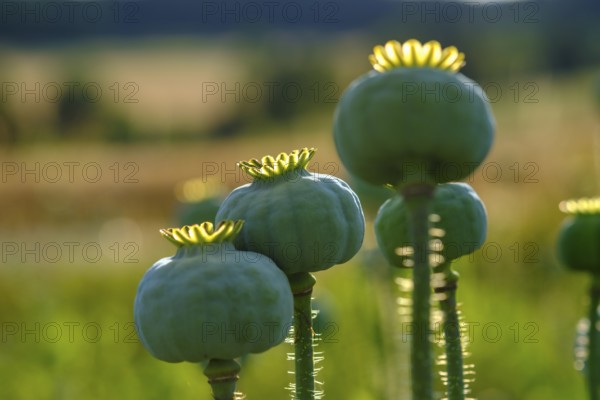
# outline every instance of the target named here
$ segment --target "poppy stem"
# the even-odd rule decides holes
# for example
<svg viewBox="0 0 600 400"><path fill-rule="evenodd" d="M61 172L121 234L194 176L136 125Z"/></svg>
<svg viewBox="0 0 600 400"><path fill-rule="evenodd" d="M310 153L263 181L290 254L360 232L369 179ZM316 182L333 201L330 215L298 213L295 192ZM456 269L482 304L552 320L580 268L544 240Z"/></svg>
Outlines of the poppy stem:
<svg viewBox="0 0 600 400"><path fill-rule="evenodd" d="M295 354L294 358L295 362L295 400L314 400L315 396L315 380L314 363L313 344L314 334L312 322L312 293L316 280L310 273L303 272L290 275L288 277L294 298L294 338Z"/></svg>
<svg viewBox="0 0 600 400"><path fill-rule="evenodd" d="M413 400L433 400L433 368L431 342L429 335L430 327L431 271L429 260L429 217L433 192L435 187L430 185L419 185L406 187L402 192L405 198L409 213L409 229L411 244L414 251L413 262L413 297L412 301L413 329L411 352L412 375L411 379Z"/></svg>
<svg viewBox="0 0 600 400"><path fill-rule="evenodd" d="M242 395L236 391L236 384L239 377L239 373L241 369L240 365L234 360L211 359L208 365L204 370L204 374L208 377L208 381L211 386L214 400L237 400L242 398Z"/></svg>
<svg viewBox="0 0 600 400"><path fill-rule="evenodd" d="M598 307L600 303L600 277L594 276L590 290L589 323L588 339L589 347L587 364L588 362L588 382L590 394L590 400L600 400L600 330L597 328L600 323L598 315Z"/></svg>
<svg viewBox="0 0 600 400"><path fill-rule="evenodd" d="M436 288L435 291L441 295L440 306L443 313L443 325L447 375L446 388L448 400L464 400L465 396L465 391L463 367L463 352L459 317L456 298L457 286L459 275L450 268L450 263L440 266L444 275L444 286Z"/></svg>

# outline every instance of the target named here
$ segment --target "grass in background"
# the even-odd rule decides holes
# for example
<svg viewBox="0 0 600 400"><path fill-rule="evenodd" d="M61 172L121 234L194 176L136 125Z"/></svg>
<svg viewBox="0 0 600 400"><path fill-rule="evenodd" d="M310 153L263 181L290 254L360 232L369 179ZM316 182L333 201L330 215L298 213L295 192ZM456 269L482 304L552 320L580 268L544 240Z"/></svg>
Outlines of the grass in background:
<svg viewBox="0 0 600 400"><path fill-rule="evenodd" d="M160 238L157 229L173 225L176 204L172 189L179 181L203 175L203 167L217 164L219 178L230 189L246 182L234 172L236 161L306 146L318 147L314 166L321 172L346 177L333 148L330 115L315 115L304 120L292 119L284 130L279 126L247 131L235 138L187 143L83 146L81 141L2 149L2 162L30 163L98 162L106 175L99 183L77 182L39 183L9 178L0 185L0 207L4 210L0 238L1 243L97 242L107 254L98 263L88 263L79 254L74 261L38 262L4 253L0 271L0 397L19 400L70 399L209 399L209 389L199 367L191 364L171 365L154 360L138 343L131 326L133 297L142 274L156 259L172 254L172 246ZM584 312L585 277L569 275L556 264L554 242L562 216L557 203L564 198L595 195L599 191L594 157L597 152L598 116L590 91L596 73L585 71L575 77L517 77L501 84L505 94L493 107L498 121L497 142L488 159L500 168L501 178L494 166L476 171L471 182L486 205L489 214L488 253L479 252L459 262L464 319L474 327L470 349L477 374L473 389L478 400L559 400L585 397L584 378L573 369L572 349L576 322ZM375 299L383 290L381 281L371 275L374 259L362 253L347 265L320 275L317 301L322 297L337 330L319 348L326 356L320 376L327 396L333 399L386 400L382 359L390 350L382 347L384 333ZM284 388L291 380L285 353L292 350L283 344L273 351L250 357L240 379L240 388L250 399L281 399L290 396ZM122 245L130 240L139 246L134 263L125 263L122 254L114 261L108 248L114 239ZM115 182L108 167L117 161L121 167L128 162L137 164L136 183ZM516 82L522 90L526 82L537 84L536 102L515 101L509 87ZM151 90L163 93L159 84ZM371 230L366 242L373 243ZM392 312L384 318L397 318Z"/></svg>

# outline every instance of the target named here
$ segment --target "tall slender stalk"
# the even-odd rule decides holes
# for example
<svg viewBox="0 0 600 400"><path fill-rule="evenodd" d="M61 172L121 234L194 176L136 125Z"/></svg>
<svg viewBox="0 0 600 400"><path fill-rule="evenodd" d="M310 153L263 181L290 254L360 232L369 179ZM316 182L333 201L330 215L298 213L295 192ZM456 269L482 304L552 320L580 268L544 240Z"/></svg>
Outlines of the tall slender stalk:
<svg viewBox="0 0 600 400"><path fill-rule="evenodd" d="M410 271L410 278L407 269L394 268L395 275L394 282L396 286L397 294L396 300L398 319L391 319L395 324L394 328L395 346L395 357L388 361L391 377L391 382L396 381L396 396L389 398L402 399L409 399L412 393L410 351L411 341L406 340L409 336L405 330L406 326L412 326L412 292L413 288L412 271Z"/></svg>
<svg viewBox="0 0 600 400"><path fill-rule="evenodd" d="M313 287L316 282L315 278L309 273L302 272L288 276L294 299L294 332L295 336L294 340L295 352L295 400L315 400L315 378L313 344L314 332L312 324L312 306L311 304Z"/></svg>
<svg viewBox="0 0 600 400"><path fill-rule="evenodd" d="M456 298L457 285L459 277L457 273L450 268L450 263L440 266L444 275L444 285L440 287L435 287L435 292L441 294L440 307L443 313L443 324L446 365L446 387L448 400L464 400L465 396L465 389L463 367L463 351L461 339L461 333L459 317Z"/></svg>
<svg viewBox="0 0 600 400"><path fill-rule="evenodd" d="M413 400L433 400L433 368L431 342L429 336L430 327L431 269L429 262L429 223L430 205L434 188L428 185L410 186L401 192L405 198L409 213L409 232L414 253L413 278L414 283L412 308L413 316L413 337L411 350L412 382Z"/></svg>
<svg viewBox="0 0 600 400"><path fill-rule="evenodd" d="M214 400L237 400L242 398L241 394L236 392L236 384L239 377L240 365L234 360L229 360L211 359L204 371L205 377L206 375L211 386Z"/></svg>
<svg viewBox="0 0 600 400"><path fill-rule="evenodd" d="M590 396L590 400L600 400L600 332L598 329L599 320L598 315L598 307L600 303L600 276L593 276L593 282L590 289L589 324L588 339L589 347L587 363L588 381Z"/></svg>

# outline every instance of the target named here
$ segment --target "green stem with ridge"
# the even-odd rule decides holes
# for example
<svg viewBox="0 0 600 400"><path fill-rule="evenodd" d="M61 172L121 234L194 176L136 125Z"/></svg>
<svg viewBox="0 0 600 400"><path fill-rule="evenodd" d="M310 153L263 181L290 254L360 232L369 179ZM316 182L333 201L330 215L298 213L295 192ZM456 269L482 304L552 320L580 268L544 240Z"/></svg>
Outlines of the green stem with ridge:
<svg viewBox="0 0 600 400"><path fill-rule="evenodd" d="M402 194L405 198L409 214L409 232L414 253L413 258L413 292L412 317L413 333L411 347L412 386L413 400L433 400L433 368L431 344L429 336L430 327L431 269L429 261L429 216L434 186L423 184L409 186L402 189Z"/></svg>
<svg viewBox="0 0 600 400"><path fill-rule="evenodd" d="M600 276L593 276L593 282L590 289L589 324L588 340L589 345L589 349L587 362L588 382L590 394L590 400L600 400L600 332L597 327L599 323L598 312L598 307L600 303Z"/></svg>
<svg viewBox="0 0 600 400"><path fill-rule="evenodd" d="M312 293L316 280L310 273L303 272L290 275L288 277L294 298L294 327L295 367L295 400L314 400L315 396L315 378L314 365L313 342L314 334L312 322Z"/></svg>
<svg viewBox="0 0 600 400"><path fill-rule="evenodd" d="M461 334L459 317L457 309L457 305L456 294L459 275L451 269L449 262L436 268L436 273L439 269L444 275L444 286L435 288L435 293L443 293L444 297L440 302L440 307L443 313L444 347L445 345L447 380L446 384L448 400L464 400L465 396L465 392L463 366L463 350L461 340Z"/></svg>
<svg viewBox="0 0 600 400"><path fill-rule="evenodd" d="M204 371L205 377L206 375L211 386L214 400L237 400L241 398L240 394L236 392L236 385L241 367L235 360L231 360L211 359Z"/></svg>

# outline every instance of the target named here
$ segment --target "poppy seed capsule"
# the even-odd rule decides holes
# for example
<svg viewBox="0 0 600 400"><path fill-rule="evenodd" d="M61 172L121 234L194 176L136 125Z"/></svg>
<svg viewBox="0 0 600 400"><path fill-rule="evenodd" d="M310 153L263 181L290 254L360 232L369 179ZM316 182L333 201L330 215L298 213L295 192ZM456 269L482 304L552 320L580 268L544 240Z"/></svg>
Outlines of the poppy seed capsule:
<svg viewBox="0 0 600 400"><path fill-rule="evenodd" d="M161 230L162 235L179 247L174 256L161 259L148 270L140 282L134 304L134 317L140 341L153 356L166 362L200 362L211 359L229 360L251 353L263 352L283 341L292 323L293 309L293 298L287 278L273 261L261 254L237 251L231 242L242 228L242 221L225 221L214 230L211 222L180 228Z"/></svg>
<svg viewBox="0 0 600 400"><path fill-rule="evenodd" d="M441 264L471 253L481 247L485 241L487 228L487 219L485 207L473 189L465 183L450 183L437 185L432 202L432 209L430 235L430 253L435 256L432 260L432 264ZM396 266L410 266L412 251L408 225L408 210L405 199L400 196L395 196L384 203L381 207L375 222L375 231L378 244L389 263Z"/></svg>
<svg viewBox="0 0 600 400"><path fill-rule="evenodd" d="M246 227L234 241L237 249L252 251L267 255L288 275L303 272L316 272L347 261L357 253L362 244L365 228L364 216L357 196L345 182L334 176L308 172L306 167L316 150L306 148L288 153L280 153L276 158L269 156L240 163L241 168L254 178L253 182L235 189L223 202L217 214L216 222L227 219L243 219Z"/></svg>
<svg viewBox="0 0 600 400"><path fill-rule="evenodd" d="M571 216L564 221L560 229L557 243L558 257L561 262L570 269L577 271L583 271L600 275L600 198L590 199L584 198L584 199L564 201L560 205L560 209Z"/></svg>
<svg viewBox="0 0 600 400"><path fill-rule="evenodd" d="M432 184L460 180L472 173L488 154L492 144L495 124L486 96L480 86L457 71L463 64L464 55L452 47L442 49L438 42L429 42L424 45L415 40L410 40L403 44L393 41L375 48L371 61L375 69L352 82L341 98L334 116L334 139L340 158L351 173L373 184L390 184L394 186L417 183Z"/></svg>

